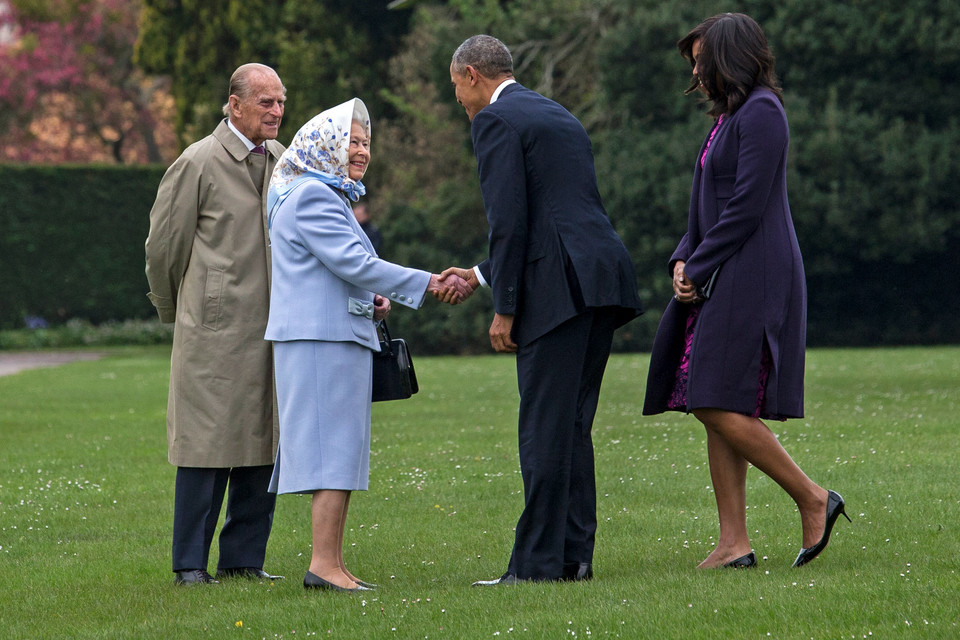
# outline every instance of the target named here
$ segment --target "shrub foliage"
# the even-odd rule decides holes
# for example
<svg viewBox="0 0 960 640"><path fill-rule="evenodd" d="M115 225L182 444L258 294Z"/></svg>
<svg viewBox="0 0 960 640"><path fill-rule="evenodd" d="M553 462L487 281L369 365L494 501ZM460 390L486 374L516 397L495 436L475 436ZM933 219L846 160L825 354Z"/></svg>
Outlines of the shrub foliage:
<svg viewBox="0 0 960 640"><path fill-rule="evenodd" d="M616 349L647 349L671 287L665 264L684 229L695 152L711 125L695 98L682 95L691 69L677 54L675 42L703 18L726 9L715 2L674 3L667 0L544 0L536 5L452 0L442 3L403 3L401 11L388 11L385 3L362 3L363 10L345 10L334 2L284 2L279 12L252 11L261 4L218 0L223 19L205 20L192 5L146 0L139 60L150 72L172 74L184 144L209 132L224 100L226 79L235 66L251 57L275 66L290 91L282 141L288 141L302 122L320 110L357 94L372 108L374 161L366 180L372 213L384 234L384 258L436 272L452 264L468 267L485 257L486 227L466 118L449 87L449 55L467 35L494 33L512 48L518 81L557 100L582 120L593 140L600 187L610 216L632 254L647 315L618 332ZM960 4L917 0L903 3L817 0L746 0L737 7L760 21L776 54L791 127L789 183L791 205L805 261L809 288L808 342L813 345L860 345L957 342L960 259L960 123L953 108L960 103L960 85L952 80L960 58ZM99 168L27 169L0 166L0 261L0 327L21 326L26 315L38 315L55 322L77 317L96 323L149 316L141 245L160 170ZM482 292L460 307L438 309L432 301L422 311L396 310L391 328L423 353L486 352L491 297ZM207 56L181 55L199 47Z"/></svg>

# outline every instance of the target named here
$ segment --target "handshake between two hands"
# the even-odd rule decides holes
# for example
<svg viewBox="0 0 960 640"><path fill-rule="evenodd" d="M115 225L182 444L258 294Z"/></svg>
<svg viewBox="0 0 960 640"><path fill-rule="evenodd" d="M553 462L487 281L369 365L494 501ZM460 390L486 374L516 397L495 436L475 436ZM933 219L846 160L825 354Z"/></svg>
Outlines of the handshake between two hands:
<svg viewBox="0 0 960 640"><path fill-rule="evenodd" d="M462 302L471 296L473 292L480 284L476 274L473 269L465 269L453 267L444 270L440 275L432 274L427 289L436 298L442 302L454 305Z"/></svg>
<svg viewBox="0 0 960 640"><path fill-rule="evenodd" d="M464 269L452 267L439 274L431 274L430 280L426 290L442 302L453 305L458 304L470 297L480 283L473 269ZM374 321L378 322L384 319L390 313L391 305L388 299L380 295L374 295Z"/></svg>
<svg viewBox="0 0 960 640"><path fill-rule="evenodd" d="M439 275L432 275L427 290L442 302L453 304L459 304L469 297L481 285L475 270L452 267L445 270ZM514 353L519 349L512 336L513 315L496 313L489 330L491 345L495 351L503 353Z"/></svg>

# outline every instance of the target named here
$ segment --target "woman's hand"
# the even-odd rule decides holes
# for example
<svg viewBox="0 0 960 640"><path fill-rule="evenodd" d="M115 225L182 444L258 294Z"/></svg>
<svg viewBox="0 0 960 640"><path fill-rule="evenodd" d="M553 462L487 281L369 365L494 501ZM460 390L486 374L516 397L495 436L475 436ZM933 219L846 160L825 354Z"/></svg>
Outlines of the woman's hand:
<svg viewBox="0 0 960 640"><path fill-rule="evenodd" d="M685 265L685 261L678 261L674 264L673 283L674 297L679 302L687 304L691 304L699 299L696 287L692 281L686 275L684 269Z"/></svg>
<svg viewBox="0 0 960 640"><path fill-rule="evenodd" d="M374 321L378 322L384 319L389 314L391 307L390 301L386 298L379 295L374 295Z"/></svg>

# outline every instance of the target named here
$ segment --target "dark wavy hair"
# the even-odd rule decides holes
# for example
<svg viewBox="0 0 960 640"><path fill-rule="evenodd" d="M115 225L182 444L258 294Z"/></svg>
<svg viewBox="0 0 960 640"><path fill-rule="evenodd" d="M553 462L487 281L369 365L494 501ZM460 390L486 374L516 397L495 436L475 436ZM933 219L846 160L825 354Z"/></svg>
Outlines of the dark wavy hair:
<svg viewBox="0 0 960 640"><path fill-rule="evenodd" d="M713 16L702 22L677 43L680 54L694 66L698 67L699 74L693 78L685 94L693 93L702 86L707 95L706 102L713 102L708 112L713 118L725 113L731 115L737 111L755 87L764 87L773 92L782 104L783 96L774 68L775 58L760 26L748 15L737 13L726 13ZM699 40L700 44L697 60L693 59L693 44Z"/></svg>

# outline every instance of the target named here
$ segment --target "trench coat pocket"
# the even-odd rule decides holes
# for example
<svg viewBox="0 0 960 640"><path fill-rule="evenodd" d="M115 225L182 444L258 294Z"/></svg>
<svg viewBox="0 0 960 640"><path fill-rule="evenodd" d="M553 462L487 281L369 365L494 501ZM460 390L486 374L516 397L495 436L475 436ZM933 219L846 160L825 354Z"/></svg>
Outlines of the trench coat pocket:
<svg viewBox="0 0 960 640"><path fill-rule="evenodd" d="M221 318L223 277L224 273L222 269L208 268L205 282L202 315L202 326L207 329L217 331L219 327L219 322Z"/></svg>

